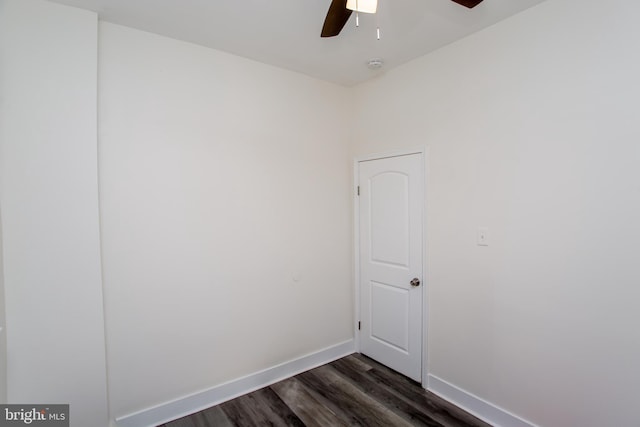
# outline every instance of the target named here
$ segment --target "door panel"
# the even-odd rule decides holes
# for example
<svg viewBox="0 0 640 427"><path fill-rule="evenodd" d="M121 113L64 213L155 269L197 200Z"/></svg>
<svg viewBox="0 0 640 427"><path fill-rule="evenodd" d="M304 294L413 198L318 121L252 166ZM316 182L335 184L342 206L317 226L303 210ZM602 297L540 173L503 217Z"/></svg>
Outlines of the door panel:
<svg viewBox="0 0 640 427"><path fill-rule="evenodd" d="M423 159L421 153L359 162L359 178L360 192L359 201L360 261L360 307L361 317L360 346L361 352L417 381L421 381L422 349L422 300L423 286L414 287L409 284L414 277L422 280L423 247L422 249L424 187L423 182Z"/></svg>
<svg viewBox="0 0 640 427"><path fill-rule="evenodd" d="M371 337L381 342L396 348L397 350L407 353L408 347L408 326L409 298L408 291L392 286L375 282L371 282L371 286L370 290L371 294L371 312L377 314L371 318Z"/></svg>
<svg viewBox="0 0 640 427"><path fill-rule="evenodd" d="M409 263L409 251L408 184L409 180L407 175L394 172L384 172L369 179L368 187L371 191L370 209L371 223L370 229L371 235L371 260L380 263L407 267Z"/></svg>

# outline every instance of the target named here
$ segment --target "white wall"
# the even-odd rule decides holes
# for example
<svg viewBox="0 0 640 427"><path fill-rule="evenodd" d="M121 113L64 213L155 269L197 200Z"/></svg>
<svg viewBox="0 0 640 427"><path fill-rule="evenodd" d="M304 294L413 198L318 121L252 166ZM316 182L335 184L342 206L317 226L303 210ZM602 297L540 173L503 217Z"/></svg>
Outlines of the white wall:
<svg viewBox="0 0 640 427"><path fill-rule="evenodd" d="M541 426L568 426L637 425L640 342L637 326L640 322L640 264L637 259L640 236L640 131L637 125L640 94L639 3L627 0L550 0L519 15L404 66L356 89L356 124L354 150L356 155L424 144L428 146L430 163L428 213L429 373ZM476 247L477 226L490 227L490 247Z"/></svg>
<svg viewBox="0 0 640 427"><path fill-rule="evenodd" d="M99 71L99 157L104 273L111 412L114 418L211 387L352 338L353 291L351 275L349 123L352 99L347 89L205 48L107 23L100 23Z"/></svg>
<svg viewBox="0 0 640 427"><path fill-rule="evenodd" d="M5 328L6 330L5 313L4 280L3 254L2 223L2 210L0 205L0 403L7 403L7 372L6 359L7 355L6 346L6 339ZM0 153L0 157L1 159L1 151ZM0 164L2 163L0 158Z"/></svg>
<svg viewBox="0 0 640 427"><path fill-rule="evenodd" d="M119 416L227 381L351 338L352 325L350 156L426 144L429 148L429 373L542 426L633 425L640 343L636 329L640 274L635 243L640 237L640 172L636 104L639 97L638 4L630 1L549 0L539 6L355 89L356 105L351 104L352 91L208 49L109 24L100 25L99 74L100 183L111 416ZM106 425L106 407L96 172L96 15L36 0L0 0L0 198L6 308L9 401L71 401L74 426ZM491 246L475 246L477 226L491 228ZM356 112L353 146L349 154L350 118Z"/></svg>
<svg viewBox="0 0 640 427"><path fill-rule="evenodd" d="M71 403L72 427L102 426L107 423L104 329L102 303L99 235L96 126L97 20L96 14L37 0L5 0L0 3L0 36L2 72L0 83L0 151L0 191L6 307L8 382L8 399L10 403Z"/></svg>

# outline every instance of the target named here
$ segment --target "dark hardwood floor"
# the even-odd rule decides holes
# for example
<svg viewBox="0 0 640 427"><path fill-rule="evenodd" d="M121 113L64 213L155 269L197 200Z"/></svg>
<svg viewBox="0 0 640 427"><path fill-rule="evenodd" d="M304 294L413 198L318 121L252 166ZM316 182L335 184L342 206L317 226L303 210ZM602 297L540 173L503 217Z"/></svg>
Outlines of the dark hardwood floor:
<svg viewBox="0 0 640 427"><path fill-rule="evenodd" d="M427 391L417 383L407 378L363 355L354 354L216 406L158 427L303 426L380 426L483 427L487 424Z"/></svg>

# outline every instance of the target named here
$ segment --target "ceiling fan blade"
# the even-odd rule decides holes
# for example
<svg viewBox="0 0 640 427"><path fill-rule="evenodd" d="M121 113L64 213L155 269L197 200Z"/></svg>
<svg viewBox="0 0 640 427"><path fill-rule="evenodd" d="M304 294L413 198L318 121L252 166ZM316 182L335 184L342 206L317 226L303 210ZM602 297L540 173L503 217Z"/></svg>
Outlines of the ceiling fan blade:
<svg viewBox="0 0 640 427"><path fill-rule="evenodd" d="M351 15L352 11L346 8L347 0L332 0L321 32L321 37L330 37L337 36L345 25Z"/></svg>
<svg viewBox="0 0 640 427"><path fill-rule="evenodd" d="M484 0L451 0L453 1L458 4L459 4L468 8L472 8L476 6Z"/></svg>

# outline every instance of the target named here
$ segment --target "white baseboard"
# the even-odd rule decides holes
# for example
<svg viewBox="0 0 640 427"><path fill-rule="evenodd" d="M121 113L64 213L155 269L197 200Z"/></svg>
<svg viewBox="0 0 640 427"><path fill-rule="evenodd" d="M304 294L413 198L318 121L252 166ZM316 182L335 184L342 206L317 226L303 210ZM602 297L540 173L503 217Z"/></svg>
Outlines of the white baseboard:
<svg viewBox="0 0 640 427"><path fill-rule="evenodd" d="M249 375L166 403L115 419L118 427L154 427L216 405L275 383L282 380L346 356L355 352L355 345L353 339L304 356Z"/></svg>
<svg viewBox="0 0 640 427"><path fill-rule="evenodd" d="M537 427L536 425L521 418L466 391L433 375L429 374L427 390L428 390L479 418L495 427Z"/></svg>

